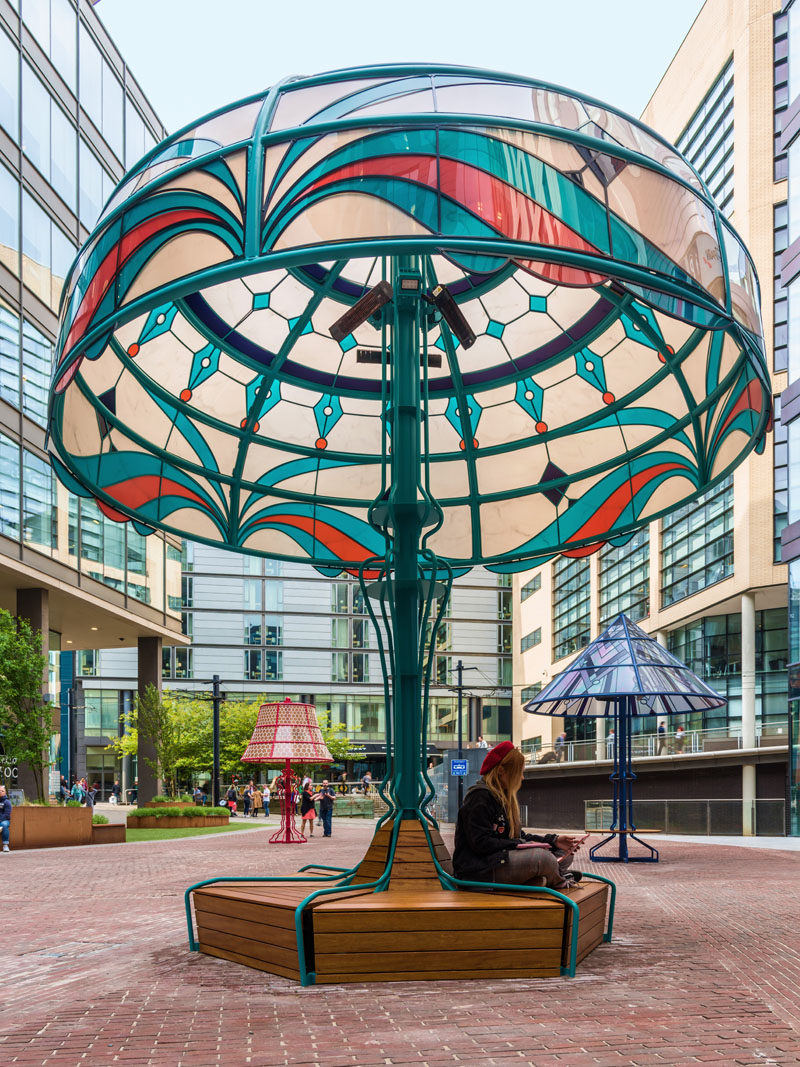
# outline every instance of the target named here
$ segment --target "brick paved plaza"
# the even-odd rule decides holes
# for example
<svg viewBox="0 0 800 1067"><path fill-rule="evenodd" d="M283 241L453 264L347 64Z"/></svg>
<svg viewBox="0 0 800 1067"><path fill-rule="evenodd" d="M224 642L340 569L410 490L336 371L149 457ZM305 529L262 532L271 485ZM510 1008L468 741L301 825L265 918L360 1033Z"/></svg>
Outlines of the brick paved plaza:
<svg viewBox="0 0 800 1067"><path fill-rule="evenodd" d="M3 892L0 1064L47 1064L258 1065L485 1064L489 1065L748 1064L800 1064L800 966L798 853L664 841L660 865L603 866L619 885L616 937L583 962L577 979L377 985L302 989L287 981L187 951L182 890L193 881L220 874L290 873L310 859L339 864L362 856L373 826L339 819L332 838L296 847L269 846L263 830L172 841L13 853L0 856Z"/></svg>

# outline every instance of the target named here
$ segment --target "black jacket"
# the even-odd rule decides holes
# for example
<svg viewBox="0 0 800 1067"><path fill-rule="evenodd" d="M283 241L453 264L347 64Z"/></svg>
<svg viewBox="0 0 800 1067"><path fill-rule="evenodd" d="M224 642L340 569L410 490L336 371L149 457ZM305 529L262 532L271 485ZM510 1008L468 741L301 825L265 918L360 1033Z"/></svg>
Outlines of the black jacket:
<svg viewBox="0 0 800 1067"><path fill-rule="evenodd" d="M457 817L453 866L456 877L470 880L491 881L494 868L507 861L508 852L516 848L520 841L541 841L553 845L557 835L553 834L541 835L529 834L522 831L519 838L511 838L505 812L503 808L481 779L469 789Z"/></svg>

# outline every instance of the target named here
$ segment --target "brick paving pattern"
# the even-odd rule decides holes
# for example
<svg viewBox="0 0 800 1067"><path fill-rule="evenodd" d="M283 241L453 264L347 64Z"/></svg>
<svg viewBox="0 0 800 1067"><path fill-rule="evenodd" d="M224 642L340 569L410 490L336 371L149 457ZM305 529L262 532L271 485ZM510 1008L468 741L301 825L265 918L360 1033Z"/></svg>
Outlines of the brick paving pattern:
<svg viewBox="0 0 800 1067"><path fill-rule="evenodd" d="M577 978L332 986L303 989L285 980L187 951L182 892L192 882L215 875L292 873L303 862L345 863L363 856L373 825L334 819L334 838L299 846L269 846L262 831L151 843L21 852L0 856L2 887L0 1019L0 1065L155 1065L159 1067L305 1065L324 1067L414 1064L560 1067L677 1064L800 1065L800 866L796 853L664 841L659 865L604 865L597 869L619 883L615 942L602 946L580 966Z"/></svg>

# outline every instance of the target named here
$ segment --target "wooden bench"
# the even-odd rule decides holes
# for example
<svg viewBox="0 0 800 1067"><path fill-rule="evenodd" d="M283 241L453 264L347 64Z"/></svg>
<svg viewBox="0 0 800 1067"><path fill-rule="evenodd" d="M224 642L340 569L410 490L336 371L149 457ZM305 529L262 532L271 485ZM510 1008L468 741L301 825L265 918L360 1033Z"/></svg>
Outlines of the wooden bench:
<svg viewBox="0 0 800 1067"><path fill-rule="evenodd" d="M192 891L197 925L197 946L205 953L310 984L473 978L551 977L561 975L568 966L572 944L572 910L555 896L527 893L505 887L484 891L443 888L435 867L423 826L407 819L401 824L386 890L376 893L372 885L386 871L393 830L389 823L379 829L348 887L338 888L317 878L295 882L247 882L201 885ZM604 939L609 886L601 881L585 883L566 894L578 904L577 959L582 959ZM301 925L303 964L301 968L296 927L296 908L320 887L334 890L312 900L302 911ZM431 844L440 864L449 871L450 856L437 830L430 828Z"/></svg>

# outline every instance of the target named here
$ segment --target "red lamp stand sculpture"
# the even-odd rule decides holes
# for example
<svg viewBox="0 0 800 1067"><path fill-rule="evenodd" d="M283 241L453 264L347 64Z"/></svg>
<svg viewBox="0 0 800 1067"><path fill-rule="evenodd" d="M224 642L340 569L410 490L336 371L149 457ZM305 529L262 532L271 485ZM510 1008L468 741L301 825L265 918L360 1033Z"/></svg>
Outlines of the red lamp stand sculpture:
<svg viewBox="0 0 800 1067"><path fill-rule="evenodd" d="M260 707L252 736L242 758L242 763L284 764L284 788L281 800L281 824L279 830L269 838L270 843L302 843L307 840L295 827L295 799L292 786L291 762L330 764L333 759L324 742L313 705L296 703L287 698L282 702L264 704Z"/></svg>

